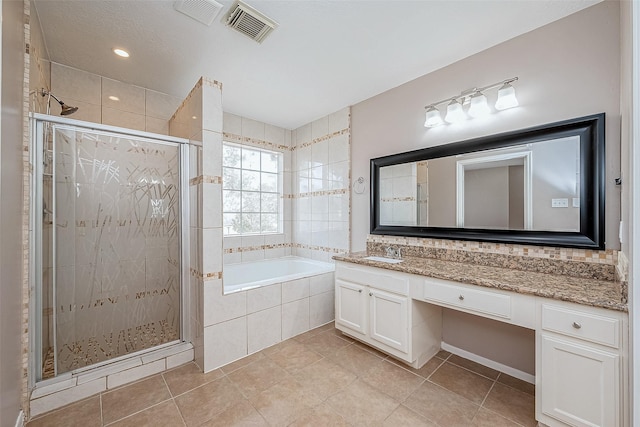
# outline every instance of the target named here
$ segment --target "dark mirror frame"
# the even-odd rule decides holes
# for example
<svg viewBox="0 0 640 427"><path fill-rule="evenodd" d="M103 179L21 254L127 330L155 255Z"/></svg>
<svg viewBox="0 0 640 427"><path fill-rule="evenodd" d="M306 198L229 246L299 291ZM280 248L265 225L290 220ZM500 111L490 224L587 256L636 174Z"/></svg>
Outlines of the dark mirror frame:
<svg viewBox="0 0 640 427"><path fill-rule="evenodd" d="M487 241L492 242L594 249L605 249L605 113L593 115L495 135L381 157L370 160L371 185L370 202L370 234L462 240ZM580 136L580 171L581 177L580 200L580 232L567 232L528 230L506 230L418 226L393 226L380 224L379 187L379 171L381 167L487 150L522 145L571 136Z"/></svg>

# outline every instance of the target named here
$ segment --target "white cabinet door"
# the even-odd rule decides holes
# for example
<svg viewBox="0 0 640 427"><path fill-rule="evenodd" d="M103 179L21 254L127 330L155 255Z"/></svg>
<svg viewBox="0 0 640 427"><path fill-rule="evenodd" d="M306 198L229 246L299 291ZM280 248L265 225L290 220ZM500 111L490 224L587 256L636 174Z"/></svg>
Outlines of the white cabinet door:
<svg viewBox="0 0 640 427"><path fill-rule="evenodd" d="M363 334L367 334L367 302L368 294L365 287L357 284L340 280L336 280L336 322L352 330Z"/></svg>
<svg viewBox="0 0 640 427"><path fill-rule="evenodd" d="M408 297L401 296L370 288L369 293L370 301L369 305L370 309L370 337L373 339L405 353L408 353L408 338L409 334L408 313Z"/></svg>
<svg viewBox="0 0 640 427"><path fill-rule="evenodd" d="M537 373L541 381L538 395L542 413L573 426L593 426L614 427L620 425L619 410L619 355L543 334L541 338L541 372Z"/></svg>

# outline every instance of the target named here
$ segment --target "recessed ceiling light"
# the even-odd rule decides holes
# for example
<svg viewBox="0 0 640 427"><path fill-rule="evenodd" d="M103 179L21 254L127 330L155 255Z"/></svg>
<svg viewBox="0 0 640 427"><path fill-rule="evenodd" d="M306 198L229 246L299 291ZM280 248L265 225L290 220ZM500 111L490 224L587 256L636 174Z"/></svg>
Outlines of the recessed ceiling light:
<svg viewBox="0 0 640 427"><path fill-rule="evenodd" d="M192 116L192 119L195 119L193 120L197 119L197 116L193 115L195 116Z"/></svg>
<svg viewBox="0 0 640 427"><path fill-rule="evenodd" d="M122 49L116 48L114 48L113 51L115 54L119 56L124 58L128 58L130 55L128 52Z"/></svg>
<svg viewBox="0 0 640 427"><path fill-rule="evenodd" d="M110 96L107 98L113 101L119 101L119 98L116 96L110 95L112 96Z"/></svg>

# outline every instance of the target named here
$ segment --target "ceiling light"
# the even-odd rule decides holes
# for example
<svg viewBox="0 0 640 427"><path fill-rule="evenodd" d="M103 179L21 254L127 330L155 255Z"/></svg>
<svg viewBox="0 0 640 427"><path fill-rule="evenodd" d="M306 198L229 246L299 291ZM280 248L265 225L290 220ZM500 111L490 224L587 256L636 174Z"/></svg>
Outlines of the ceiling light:
<svg viewBox="0 0 640 427"><path fill-rule="evenodd" d="M427 107L425 123L424 124L425 127L434 127L444 124L441 116L440 111L433 106Z"/></svg>
<svg viewBox="0 0 640 427"><path fill-rule="evenodd" d="M496 110L503 110L515 107L519 105L518 101L515 95L515 89L511 84L507 82L498 90L498 97L495 106Z"/></svg>
<svg viewBox="0 0 640 427"><path fill-rule="evenodd" d="M110 100L115 101L119 101L120 99L116 96L115 96L112 95L107 98Z"/></svg>
<svg viewBox="0 0 640 427"><path fill-rule="evenodd" d="M122 49L118 48L114 48L113 51L115 54L119 56L124 58L128 58L130 55L128 52Z"/></svg>
<svg viewBox="0 0 640 427"><path fill-rule="evenodd" d="M455 98L450 101L447 107L447 112L445 117L445 121L449 123L455 123L460 122L466 119L467 117L463 109L463 106Z"/></svg>
<svg viewBox="0 0 640 427"><path fill-rule="evenodd" d="M447 111L444 120L449 123L456 123L469 118L465 112L464 106L469 105L468 115L474 118L484 117L491 113L491 109L488 104L488 100L485 94L488 90L500 87L495 105L496 110L502 110L519 106L512 83L518 80L518 77L514 77L484 87L468 89L453 97L450 97L440 101L428 104L426 107L425 127L434 127L443 124L441 113L436 106L447 103Z"/></svg>
<svg viewBox="0 0 640 427"><path fill-rule="evenodd" d="M491 110L488 104L487 99L485 95L478 91L471 96L470 101L470 105L468 113L472 117L477 118L484 117L490 114Z"/></svg>

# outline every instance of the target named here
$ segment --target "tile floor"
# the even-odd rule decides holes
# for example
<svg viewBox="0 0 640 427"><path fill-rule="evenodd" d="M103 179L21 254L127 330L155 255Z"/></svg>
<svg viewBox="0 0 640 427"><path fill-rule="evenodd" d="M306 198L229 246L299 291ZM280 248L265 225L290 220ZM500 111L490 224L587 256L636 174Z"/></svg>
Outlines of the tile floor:
<svg viewBox="0 0 640 427"><path fill-rule="evenodd" d="M30 421L28 427L49 426L170 426L395 426L536 426L534 415L534 386L447 352L441 352L420 369L413 369L345 336L328 324L206 374L201 373L193 362L174 369L78 402Z"/></svg>

